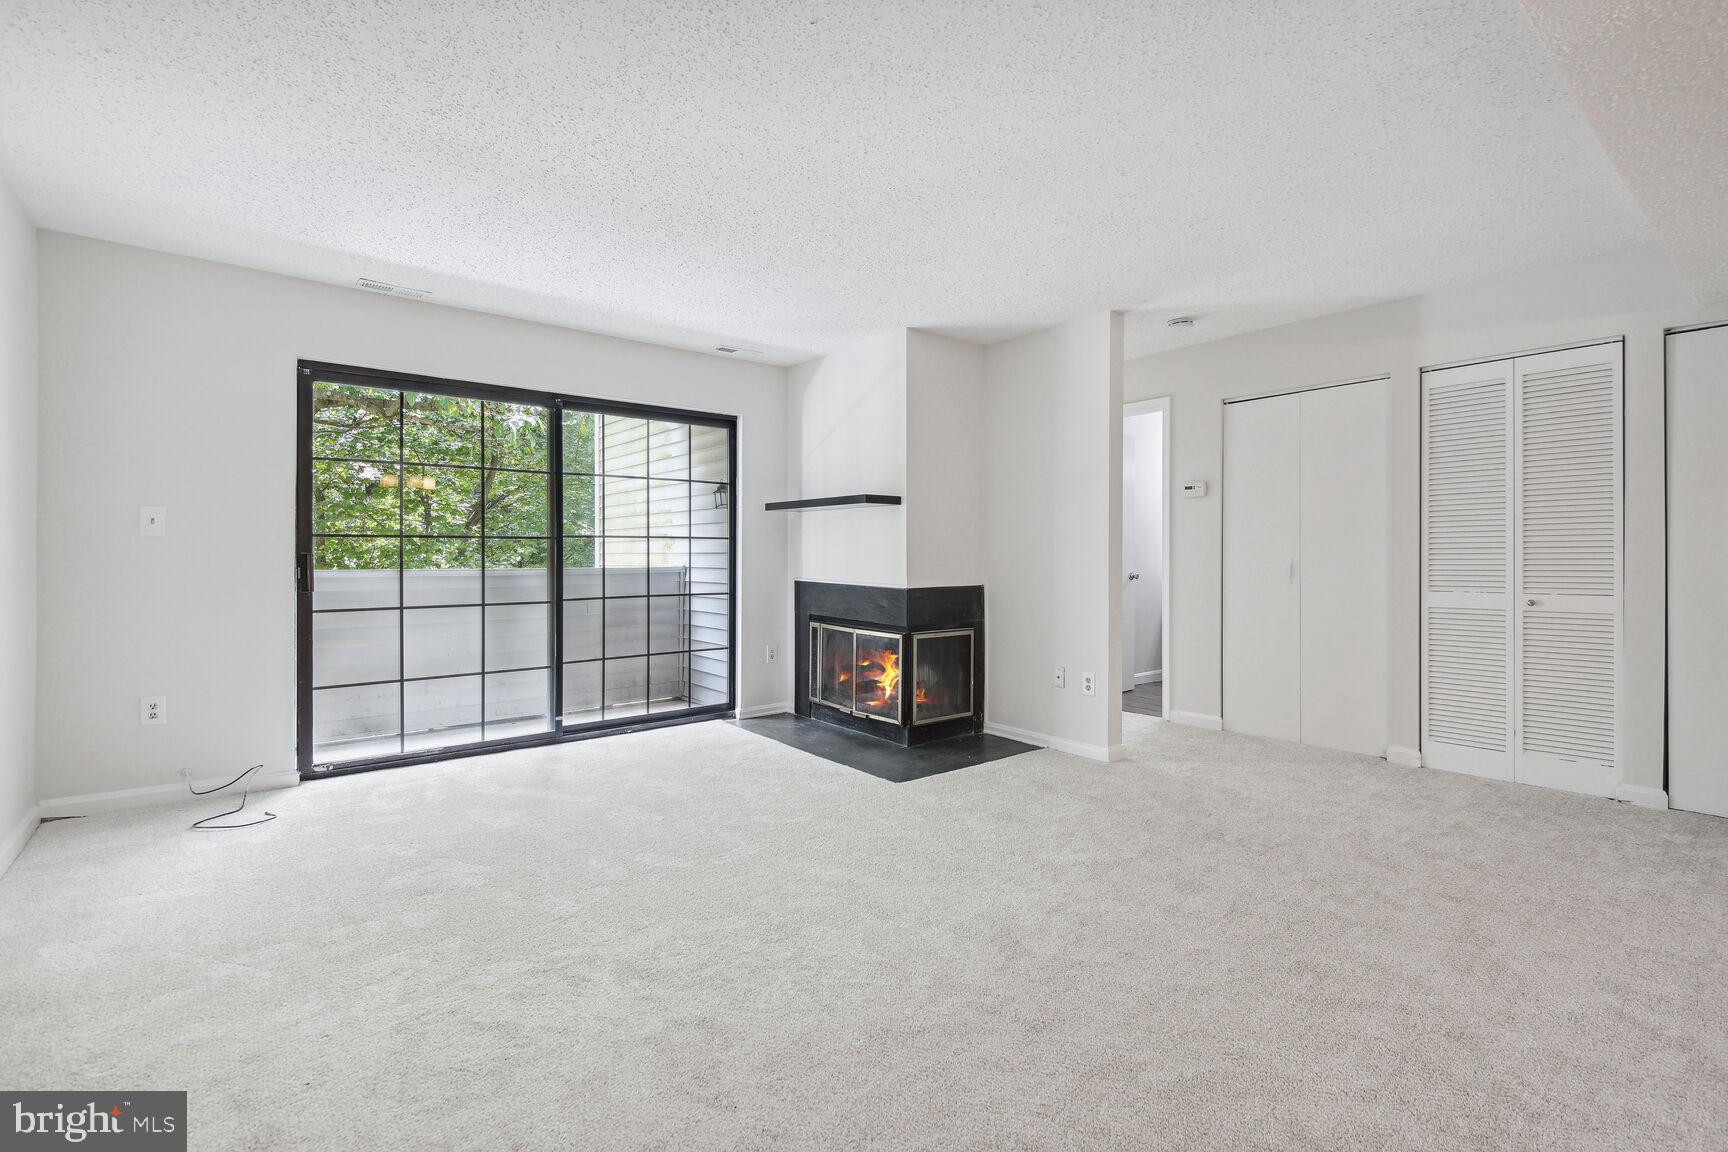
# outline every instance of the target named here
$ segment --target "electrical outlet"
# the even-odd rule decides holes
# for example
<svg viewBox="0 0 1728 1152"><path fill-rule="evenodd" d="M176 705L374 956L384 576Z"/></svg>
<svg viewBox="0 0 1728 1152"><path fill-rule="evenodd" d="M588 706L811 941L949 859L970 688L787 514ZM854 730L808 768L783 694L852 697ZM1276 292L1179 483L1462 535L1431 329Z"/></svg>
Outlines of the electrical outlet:
<svg viewBox="0 0 1728 1152"><path fill-rule="evenodd" d="M1054 675L1054 687L1061 689L1065 688L1065 668L1062 666L1057 666Z"/></svg>
<svg viewBox="0 0 1728 1152"><path fill-rule="evenodd" d="M164 536L166 523L166 508L144 506L139 509L139 535L144 536Z"/></svg>
<svg viewBox="0 0 1728 1152"><path fill-rule="evenodd" d="M771 664L777 662L777 646L773 644L767 644L765 650L765 662Z"/></svg>
<svg viewBox="0 0 1728 1152"><path fill-rule="evenodd" d="M167 723L167 709L165 696L148 696L140 698L140 725L161 725Z"/></svg>
<svg viewBox="0 0 1728 1152"><path fill-rule="evenodd" d="M1093 673L1088 672L1083 674L1082 683L1082 691L1085 696L1095 696L1095 682Z"/></svg>

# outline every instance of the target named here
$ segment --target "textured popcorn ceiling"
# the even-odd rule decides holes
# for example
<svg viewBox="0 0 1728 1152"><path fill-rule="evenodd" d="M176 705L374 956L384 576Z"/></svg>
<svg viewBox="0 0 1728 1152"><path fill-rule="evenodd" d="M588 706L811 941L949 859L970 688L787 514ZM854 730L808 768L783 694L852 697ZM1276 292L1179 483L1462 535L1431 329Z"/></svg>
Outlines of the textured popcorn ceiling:
<svg viewBox="0 0 1728 1152"><path fill-rule="evenodd" d="M1081 0L617 0L611 3L413 0L0 0L0 163L39 225L340 283L365 275L432 290L442 302L696 348L742 343L788 363L886 325L912 325L985 341L1108 308L1147 309L1129 322L1130 355L1398 296L1530 264L1647 243L1654 235L1564 87L1552 58L1515 0L1328 2ZM1162 319L1189 311L1203 320L1178 335Z"/></svg>
<svg viewBox="0 0 1728 1152"><path fill-rule="evenodd" d="M1527 8L1607 150L1654 225L1669 254L1700 302L1728 302L1728 0L1526 0Z"/></svg>

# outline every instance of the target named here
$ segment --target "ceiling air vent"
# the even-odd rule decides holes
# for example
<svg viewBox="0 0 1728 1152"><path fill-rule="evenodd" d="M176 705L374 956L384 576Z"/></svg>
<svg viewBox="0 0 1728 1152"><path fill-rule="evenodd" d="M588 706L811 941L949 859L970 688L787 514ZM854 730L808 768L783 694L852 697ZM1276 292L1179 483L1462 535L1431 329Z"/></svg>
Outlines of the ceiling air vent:
<svg viewBox="0 0 1728 1152"><path fill-rule="evenodd" d="M761 355L763 350L737 346L723 346L716 346L715 351L725 354L732 355L738 354L753 355Z"/></svg>
<svg viewBox="0 0 1728 1152"><path fill-rule="evenodd" d="M431 295L430 291L400 286L367 278L361 277L355 281L357 287L371 291L411 299L425 299Z"/></svg>

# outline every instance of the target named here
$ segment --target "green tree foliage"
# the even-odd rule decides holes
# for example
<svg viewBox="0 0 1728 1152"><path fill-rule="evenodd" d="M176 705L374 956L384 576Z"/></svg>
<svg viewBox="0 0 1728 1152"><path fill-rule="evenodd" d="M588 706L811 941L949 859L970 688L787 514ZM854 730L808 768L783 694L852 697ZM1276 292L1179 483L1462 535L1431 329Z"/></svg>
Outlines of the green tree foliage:
<svg viewBox="0 0 1728 1152"><path fill-rule="evenodd" d="M486 564L493 568L535 568L548 564L550 411L538 407L322 382L316 385L313 422L313 530L318 536L316 566L321 569L395 568L400 531L404 536L402 561L410 568L478 568L481 532L488 536ZM590 413L565 413L565 466L592 471L597 417ZM593 532L595 486L591 477L571 477L564 490L566 532ZM569 538L564 561L568 567L593 566L593 541Z"/></svg>

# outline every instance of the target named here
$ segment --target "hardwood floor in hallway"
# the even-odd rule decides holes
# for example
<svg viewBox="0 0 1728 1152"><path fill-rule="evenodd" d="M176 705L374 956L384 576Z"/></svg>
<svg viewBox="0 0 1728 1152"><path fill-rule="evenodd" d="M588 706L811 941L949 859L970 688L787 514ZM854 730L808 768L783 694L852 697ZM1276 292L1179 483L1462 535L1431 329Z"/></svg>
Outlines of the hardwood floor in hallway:
<svg viewBox="0 0 1728 1152"><path fill-rule="evenodd" d="M1123 693L1122 704L1124 711L1151 716L1160 717L1164 716L1163 703L1163 682L1154 682L1137 686Z"/></svg>

